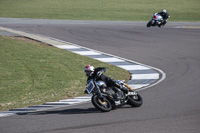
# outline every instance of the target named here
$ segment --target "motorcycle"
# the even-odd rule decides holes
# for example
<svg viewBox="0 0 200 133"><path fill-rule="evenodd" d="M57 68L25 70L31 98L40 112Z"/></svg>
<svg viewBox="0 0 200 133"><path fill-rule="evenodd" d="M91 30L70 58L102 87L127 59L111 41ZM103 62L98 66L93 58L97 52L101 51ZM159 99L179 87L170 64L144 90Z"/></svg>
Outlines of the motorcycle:
<svg viewBox="0 0 200 133"><path fill-rule="evenodd" d="M99 110L103 112L108 112L117 107L122 106L127 104L133 107L139 107L143 104L143 100L140 94L134 90L127 84L122 80L117 80L116 83L123 86L124 89L121 92L121 98L119 99L115 98L116 94L113 88L111 87L104 87L106 86L104 82L102 81L96 81L96 79L91 79L88 84L85 91L88 94L92 94L93 95L91 99L93 105Z"/></svg>
<svg viewBox="0 0 200 133"><path fill-rule="evenodd" d="M164 26L163 23L163 18L160 14L156 13L154 13L151 20L147 23L147 27L156 26L160 27L163 26Z"/></svg>

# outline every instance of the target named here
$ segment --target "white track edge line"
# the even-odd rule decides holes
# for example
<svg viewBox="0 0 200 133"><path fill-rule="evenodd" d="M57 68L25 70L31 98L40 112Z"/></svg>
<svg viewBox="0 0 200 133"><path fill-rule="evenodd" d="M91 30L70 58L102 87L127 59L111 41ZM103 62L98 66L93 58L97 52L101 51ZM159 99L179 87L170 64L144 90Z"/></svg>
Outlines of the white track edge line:
<svg viewBox="0 0 200 133"><path fill-rule="evenodd" d="M31 38L30 35L37 36L46 38L51 39L55 41L66 43L70 45L75 46L82 48L83 48L99 53L110 56L123 60L134 63L135 64L136 64L147 67L153 69L157 71L162 75L160 79L154 83L147 86L146 87L138 88L137 91L140 91L151 87L158 84L163 81L166 77L166 74L160 69L150 66L134 61L124 58L110 54L102 52L92 49L85 47L72 43L57 39L50 37L45 36L43 35L28 33L21 31L19 31L11 29L9 30L13 30L8 32L10 32L14 31L27 34L29 35L28 37L30 38ZM70 106L79 104L87 102L90 102L88 101L84 101L84 102L77 103L66 105L63 106ZM10 29L8 28L0 27L0 28L4 28L4 31L6 31ZM57 107L54 107L50 108L51 109L61 108L61 106ZM37 110L39 111L43 111L48 110L50 109L49 108L47 109ZM48 44L55 47L57 46L53 44L52 44ZM26 111L29 112L38 112L36 111ZM23 36L27 37L27 36L23 35L21 36ZM117 67L119 66L115 65L113 65ZM5 116L0 116L0 117L4 117ZM43 41L39 40L37 41L41 41L41 42ZM36 40L38 39L33 38ZM6 114L5 118L7 116ZM8 114L10 113L5 113ZM11 114L13 115L12 112ZM22 34L18 34L20 35Z"/></svg>

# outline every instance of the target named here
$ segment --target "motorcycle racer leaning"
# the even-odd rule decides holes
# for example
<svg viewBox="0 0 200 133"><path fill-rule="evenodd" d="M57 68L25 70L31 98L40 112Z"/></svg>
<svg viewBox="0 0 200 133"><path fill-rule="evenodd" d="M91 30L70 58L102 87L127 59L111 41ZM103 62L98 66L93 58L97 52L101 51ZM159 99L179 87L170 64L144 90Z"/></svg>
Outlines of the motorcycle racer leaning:
<svg viewBox="0 0 200 133"><path fill-rule="evenodd" d="M92 79L96 78L96 81L101 81L106 82L104 83L108 86L106 87L113 87L113 88L116 93L116 98L119 99L121 98L121 90L119 89L123 89L123 87L117 84L116 84L115 80L114 80L111 78L103 74L106 72L106 68L105 67L101 67L95 68L91 65L87 65L84 69L85 72L87 77L88 77L87 82L87 84L89 80ZM86 90L85 93L87 93Z"/></svg>
<svg viewBox="0 0 200 133"><path fill-rule="evenodd" d="M163 17L163 21L162 25L164 26L167 22L168 18L170 17L166 10L167 9L163 9L162 11L157 14L159 14Z"/></svg>

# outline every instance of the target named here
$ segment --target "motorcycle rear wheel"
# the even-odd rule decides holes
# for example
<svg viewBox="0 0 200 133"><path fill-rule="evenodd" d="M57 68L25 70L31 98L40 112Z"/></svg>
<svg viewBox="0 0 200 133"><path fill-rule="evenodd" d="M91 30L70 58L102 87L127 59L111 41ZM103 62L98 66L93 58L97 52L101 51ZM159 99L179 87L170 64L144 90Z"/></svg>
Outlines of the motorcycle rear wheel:
<svg viewBox="0 0 200 133"><path fill-rule="evenodd" d="M133 107L139 107L143 104L143 100L140 94L138 92L136 97L138 98L133 98L136 96L129 96L129 101L128 99L127 104L131 105Z"/></svg>
<svg viewBox="0 0 200 133"><path fill-rule="evenodd" d="M109 100L104 97L104 101L102 101L97 95L93 95L95 96L92 96L92 104L99 110L103 112L108 112L112 110L112 106Z"/></svg>

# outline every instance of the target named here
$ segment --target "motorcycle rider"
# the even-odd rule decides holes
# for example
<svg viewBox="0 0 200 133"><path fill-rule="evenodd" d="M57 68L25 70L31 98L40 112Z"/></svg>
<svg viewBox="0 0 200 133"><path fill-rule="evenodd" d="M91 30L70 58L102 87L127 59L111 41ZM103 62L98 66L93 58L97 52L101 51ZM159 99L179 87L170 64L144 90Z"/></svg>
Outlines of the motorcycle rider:
<svg viewBox="0 0 200 133"><path fill-rule="evenodd" d="M170 17L166 10L167 9L163 9L162 11L157 14L160 14L163 18L162 26L163 25L164 26L167 22L168 18ZM161 26L160 24L159 28Z"/></svg>
<svg viewBox="0 0 200 133"><path fill-rule="evenodd" d="M87 77L88 77L87 82L87 84L89 80L92 79L96 78L96 81L104 81L108 88L109 87L113 87L114 91L116 92L116 96L114 96L118 99L122 98L121 97L121 90L119 90L123 88L123 87L117 84L116 84L115 80L114 80L111 78L103 74L106 72L106 68L105 67L101 67L95 68L91 65L89 65L91 64L87 65L84 69L85 72Z"/></svg>

